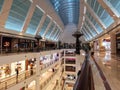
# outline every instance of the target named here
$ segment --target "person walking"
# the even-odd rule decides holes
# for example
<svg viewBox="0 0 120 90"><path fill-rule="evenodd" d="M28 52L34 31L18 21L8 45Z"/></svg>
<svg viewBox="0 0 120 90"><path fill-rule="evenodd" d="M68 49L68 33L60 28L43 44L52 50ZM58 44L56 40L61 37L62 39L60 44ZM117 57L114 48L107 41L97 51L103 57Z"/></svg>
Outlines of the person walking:
<svg viewBox="0 0 120 90"><path fill-rule="evenodd" d="M33 64L30 64L30 75L33 75Z"/></svg>
<svg viewBox="0 0 120 90"><path fill-rule="evenodd" d="M16 72L16 84L18 82L18 78L19 72L18 66L15 70Z"/></svg>

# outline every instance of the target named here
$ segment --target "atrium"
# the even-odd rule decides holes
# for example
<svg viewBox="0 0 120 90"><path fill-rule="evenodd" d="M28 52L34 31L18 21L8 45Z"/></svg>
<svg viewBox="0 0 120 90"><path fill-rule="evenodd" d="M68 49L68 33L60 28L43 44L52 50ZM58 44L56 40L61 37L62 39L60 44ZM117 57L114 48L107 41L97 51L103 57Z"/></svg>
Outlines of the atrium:
<svg viewBox="0 0 120 90"><path fill-rule="evenodd" d="M120 80L120 0L0 0L0 90L119 90Z"/></svg>

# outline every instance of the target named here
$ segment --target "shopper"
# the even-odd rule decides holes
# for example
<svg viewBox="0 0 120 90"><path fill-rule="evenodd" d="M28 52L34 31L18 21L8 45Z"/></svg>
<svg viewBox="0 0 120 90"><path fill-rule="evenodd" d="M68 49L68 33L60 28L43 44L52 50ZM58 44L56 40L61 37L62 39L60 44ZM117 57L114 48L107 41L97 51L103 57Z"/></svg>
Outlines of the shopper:
<svg viewBox="0 0 120 90"><path fill-rule="evenodd" d="M30 64L30 75L33 75L33 64Z"/></svg>
<svg viewBox="0 0 120 90"><path fill-rule="evenodd" d="M91 47L91 57L95 56L94 55L94 49L92 45Z"/></svg>
<svg viewBox="0 0 120 90"><path fill-rule="evenodd" d="M16 82L18 82L18 78L19 72L19 68L18 67L15 69L16 73Z"/></svg>

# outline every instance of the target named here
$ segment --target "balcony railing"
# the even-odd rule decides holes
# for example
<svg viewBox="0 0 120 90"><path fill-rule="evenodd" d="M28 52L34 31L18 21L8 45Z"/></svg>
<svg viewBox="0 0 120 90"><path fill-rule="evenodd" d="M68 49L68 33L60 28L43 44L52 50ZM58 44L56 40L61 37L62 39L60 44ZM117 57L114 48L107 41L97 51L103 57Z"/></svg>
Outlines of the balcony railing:
<svg viewBox="0 0 120 90"><path fill-rule="evenodd" d="M15 53L20 54L18 53L23 53L26 52L24 53L32 52L36 52L45 51L54 50L58 50L54 48L35 48L37 49L33 48L35 49L26 48L22 48L20 49L0 49L0 55L4 55L2 54L6 55Z"/></svg>
<svg viewBox="0 0 120 90"><path fill-rule="evenodd" d="M40 88L41 90L52 80L58 71L57 69L46 81L41 84L40 83Z"/></svg>
<svg viewBox="0 0 120 90"><path fill-rule="evenodd" d="M24 71L17 75L13 75L5 79L2 79L0 82L0 90L4 90L10 87L11 86L12 86L30 77L36 73L36 70L34 68L33 70L30 70ZM32 71L33 73L30 72Z"/></svg>
<svg viewBox="0 0 120 90"><path fill-rule="evenodd" d="M4 90L14 85L15 85L20 82L32 76L33 74L34 76L36 72L36 68L35 67L32 71L34 72L32 73L31 74L31 70L24 71L22 72L17 76L16 74L8 77L4 79L1 79L0 82L0 90ZM41 71L56 63L58 60L54 61L53 61L46 64L41 65L40 68ZM49 81L48 79L47 81ZM50 77L50 79L51 79L51 78Z"/></svg>

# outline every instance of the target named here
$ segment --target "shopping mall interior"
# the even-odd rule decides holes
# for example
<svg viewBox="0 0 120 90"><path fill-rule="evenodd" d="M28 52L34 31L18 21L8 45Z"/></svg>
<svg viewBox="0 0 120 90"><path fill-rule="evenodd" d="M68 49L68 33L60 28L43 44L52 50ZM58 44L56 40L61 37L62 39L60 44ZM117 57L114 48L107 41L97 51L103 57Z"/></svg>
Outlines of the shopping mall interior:
<svg viewBox="0 0 120 90"><path fill-rule="evenodd" d="M120 90L120 28L120 0L0 0L0 90Z"/></svg>

